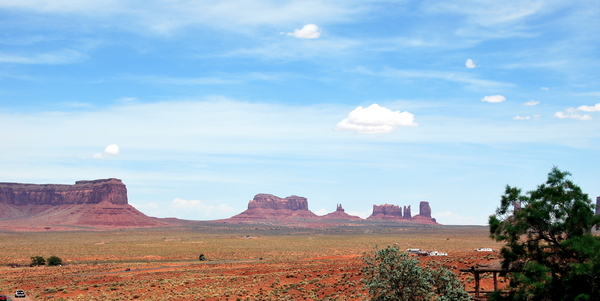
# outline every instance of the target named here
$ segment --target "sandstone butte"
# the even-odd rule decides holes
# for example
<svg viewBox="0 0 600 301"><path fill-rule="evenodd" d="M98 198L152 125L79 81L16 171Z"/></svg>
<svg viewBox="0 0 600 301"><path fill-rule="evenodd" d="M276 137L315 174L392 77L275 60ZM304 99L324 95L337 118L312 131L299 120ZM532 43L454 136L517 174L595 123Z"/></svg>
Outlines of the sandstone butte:
<svg viewBox="0 0 600 301"><path fill-rule="evenodd" d="M169 225L168 224L145 215L128 204L126 187L120 179L111 178L89 181L78 181L73 185L51 184L42 184L0 183L0 226L8 228L26 230L34 230L41 227L45 229L61 229L74 226L98 228L156 227Z"/></svg>
<svg viewBox="0 0 600 301"><path fill-rule="evenodd" d="M302 220L307 222L312 221L344 220L357 221L363 220L360 217L347 214L339 203L335 212L322 216L317 216L308 209L308 202L306 198L293 195L286 198L282 198L269 194L257 194L248 204L248 209L243 212L228 219L220 221L229 222L248 222L264 220L282 220L295 221ZM378 206L373 205L373 214L366 220L378 222L397 222L427 224L438 224L435 219L431 217L431 209L428 202L421 202L419 215L411 216L410 206L405 206L403 211L399 206L386 204Z"/></svg>
<svg viewBox="0 0 600 301"><path fill-rule="evenodd" d="M431 217L431 209L428 202L422 201L419 208L419 214L415 216L412 216L411 211L411 205L402 207L395 205L386 204L382 205L373 205L373 213L366 219L369 220L395 221L415 223L424 224L438 224L435 219Z"/></svg>

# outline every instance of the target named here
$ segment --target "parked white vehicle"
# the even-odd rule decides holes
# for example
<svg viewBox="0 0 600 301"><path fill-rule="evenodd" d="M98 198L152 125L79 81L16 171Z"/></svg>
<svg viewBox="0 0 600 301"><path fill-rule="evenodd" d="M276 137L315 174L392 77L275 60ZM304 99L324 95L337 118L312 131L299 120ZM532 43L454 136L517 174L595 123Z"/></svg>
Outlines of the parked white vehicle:
<svg viewBox="0 0 600 301"><path fill-rule="evenodd" d="M491 248L477 248L479 249L475 249L474 251L481 252L497 252Z"/></svg>
<svg viewBox="0 0 600 301"><path fill-rule="evenodd" d="M444 253L436 251L429 251L428 254L428 256L446 256L449 254L445 253Z"/></svg>

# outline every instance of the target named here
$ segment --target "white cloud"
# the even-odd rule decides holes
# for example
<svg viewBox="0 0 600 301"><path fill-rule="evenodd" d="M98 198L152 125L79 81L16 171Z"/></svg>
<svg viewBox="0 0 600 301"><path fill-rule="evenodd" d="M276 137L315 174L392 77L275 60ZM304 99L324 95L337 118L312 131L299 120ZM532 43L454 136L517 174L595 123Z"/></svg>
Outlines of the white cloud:
<svg viewBox="0 0 600 301"><path fill-rule="evenodd" d="M432 217L435 218L438 223L445 225L487 225L488 223L487 216L480 217L464 216L454 213L455 212L445 211L447 212L432 213Z"/></svg>
<svg viewBox="0 0 600 301"><path fill-rule="evenodd" d="M575 108L569 108L565 110L567 112L564 112L560 111L555 113L554 116L561 119L570 118L568 119L588 120L593 120L592 116L588 115L589 114L581 115L577 113Z"/></svg>
<svg viewBox="0 0 600 301"><path fill-rule="evenodd" d="M351 112L347 118L338 123L335 129L343 131L355 131L361 133L375 134L376 133L389 133L401 126L418 126L414 121L414 115L408 112L393 111L377 104L373 104L366 108L360 106Z"/></svg>
<svg viewBox="0 0 600 301"><path fill-rule="evenodd" d="M500 95L492 95L490 96L486 96L481 99L481 101L489 102L492 103L499 103L505 101L506 99L504 96Z"/></svg>
<svg viewBox="0 0 600 301"><path fill-rule="evenodd" d="M550 89L547 87L542 87L539 89L547 91Z"/></svg>
<svg viewBox="0 0 600 301"><path fill-rule="evenodd" d="M368 218L372 213L372 211L347 211L346 213L350 215L358 216L364 219Z"/></svg>
<svg viewBox="0 0 600 301"><path fill-rule="evenodd" d="M524 105L531 106L535 106L539 104L540 103L539 101L531 100L525 103L524 104Z"/></svg>
<svg viewBox="0 0 600 301"><path fill-rule="evenodd" d="M465 63L465 66L470 69L478 67L478 65L471 59L467 59Z"/></svg>
<svg viewBox="0 0 600 301"><path fill-rule="evenodd" d="M212 205L207 205L199 200L186 200L178 198L175 198L169 205L166 211L162 216L167 217L165 214L169 214L173 216L184 216L189 219L201 219L208 218L212 219L216 217L219 218L227 218L239 213L232 207L226 204Z"/></svg>
<svg viewBox="0 0 600 301"><path fill-rule="evenodd" d="M529 116L523 116L523 117L518 115L514 117L513 116L513 120L528 120L532 118Z"/></svg>
<svg viewBox="0 0 600 301"><path fill-rule="evenodd" d="M323 216L329 213L330 213L327 209L323 208L321 208L315 211L313 211L316 215L321 216Z"/></svg>
<svg viewBox="0 0 600 301"><path fill-rule="evenodd" d="M107 146L102 153L96 153L92 155L93 160L94 159L103 159L107 157L116 157L120 154L120 150L119 146L115 144L110 144L112 145Z"/></svg>
<svg viewBox="0 0 600 301"><path fill-rule="evenodd" d="M104 151L103 154L106 156L115 157L119 155L120 154L120 150L119 146L115 144L110 144L112 145L107 146Z"/></svg>
<svg viewBox="0 0 600 301"><path fill-rule="evenodd" d="M593 106L582 105L576 109L580 111L592 112L596 112L600 111L600 103L598 103Z"/></svg>
<svg viewBox="0 0 600 301"><path fill-rule="evenodd" d="M321 34L318 26L314 24L307 24L301 29L295 29L293 33L287 33L287 35L293 36L297 38L308 39L315 39L319 38Z"/></svg>

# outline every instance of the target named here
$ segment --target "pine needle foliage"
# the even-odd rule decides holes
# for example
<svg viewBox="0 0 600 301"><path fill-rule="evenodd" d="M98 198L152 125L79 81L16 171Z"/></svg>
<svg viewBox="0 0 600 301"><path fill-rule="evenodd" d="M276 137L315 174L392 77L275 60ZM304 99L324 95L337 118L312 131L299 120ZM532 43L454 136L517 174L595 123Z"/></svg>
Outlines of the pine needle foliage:
<svg viewBox="0 0 600 301"><path fill-rule="evenodd" d="M531 191L524 194L520 189L507 185L496 213L489 218L490 236L497 241L506 243L500 252L503 259L503 268L511 272L507 274L510 292L507 296L496 293L490 300L571 301L600 300L600 237L593 235L593 227L600 224L600 217L594 214L594 206L588 196L570 180L570 173L561 171L555 166L548 175L547 181Z"/></svg>

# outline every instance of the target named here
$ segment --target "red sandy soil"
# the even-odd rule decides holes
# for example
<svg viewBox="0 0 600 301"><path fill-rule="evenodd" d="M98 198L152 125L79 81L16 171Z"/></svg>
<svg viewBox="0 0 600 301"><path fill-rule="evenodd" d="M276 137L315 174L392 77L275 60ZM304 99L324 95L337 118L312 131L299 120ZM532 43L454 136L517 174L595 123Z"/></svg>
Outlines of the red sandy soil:
<svg viewBox="0 0 600 301"><path fill-rule="evenodd" d="M15 268L1 267L0 272L3 276L0 282L0 288L6 291L13 291L17 288L24 289L32 300L96 300L304 300L363 300L367 294L361 282L362 275L361 270L364 264L360 255L347 255L310 258L292 261L275 261L263 260L228 262L196 262L168 264L155 263L144 266L121 263L101 265L87 264L65 266L61 267ZM467 252L445 257L417 257L424 265L431 261L438 261L446 265L458 275L468 291L474 289L474 278L468 273L460 273L459 269L478 264L486 264L498 257L493 253L483 253ZM492 290L493 284L491 276L482 278L481 285L483 290ZM501 289L505 287L504 279L499 277ZM131 271L125 271L126 267L131 267Z"/></svg>

